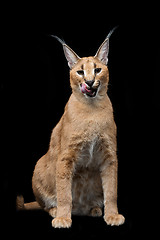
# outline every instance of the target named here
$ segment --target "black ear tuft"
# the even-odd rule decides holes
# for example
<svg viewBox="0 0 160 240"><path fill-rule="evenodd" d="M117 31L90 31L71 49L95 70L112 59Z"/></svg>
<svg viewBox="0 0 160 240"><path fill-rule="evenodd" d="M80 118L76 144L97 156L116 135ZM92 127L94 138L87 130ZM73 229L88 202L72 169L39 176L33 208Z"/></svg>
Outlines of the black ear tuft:
<svg viewBox="0 0 160 240"><path fill-rule="evenodd" d="M61 39L55 35L48 35L58 40L62 45L65 44L65 41Z"/></svg>
<svg viewBox="0 0 160 240"><path fill-rule="evenodd" d="M110 37L114 31L119 27L117 26L115 26L109 33L106 38L110 38Z"/></svg>

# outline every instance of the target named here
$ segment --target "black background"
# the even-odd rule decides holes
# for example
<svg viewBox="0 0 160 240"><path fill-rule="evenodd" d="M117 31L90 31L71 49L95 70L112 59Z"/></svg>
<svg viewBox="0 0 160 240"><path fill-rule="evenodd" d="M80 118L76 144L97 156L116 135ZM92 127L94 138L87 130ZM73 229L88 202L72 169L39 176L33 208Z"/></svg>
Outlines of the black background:
<svg viewBox="0 0 160 240"><path fill-rule="evenodd" d="M57 3L47 7L43 5L32 6L28 5L5 6L3 18L2 35L4 40L2 44L3 55L1 92L2 104L1 110L2 154L1 165L2 187L2 209L5 213L3 220L5 233L11 234L18 238L33 236L45 236L46 239L64 236L68 239L81 239L87 236L91 239L106 237L135 237L145 233L150 234L153 218L149 215L155 211L155 205L150 200L155 194L154 188L156 180L151 176L155 170L155 165L157 158L155 151L159 144L154 140L153 133L158 137L158 122L156 114L160 110L159 99L159 64L159 47L158 43L159 33L159 21L157 9L153 2L141 6L134 3L109 5L107 1L99 2L81 2L69 4ZM109 64L110 80L108 94L113 104L115 120L118 128L118 149L119 169L118 200L119 212L125 216L126 220L124 226L114 227L107 226L102 218L79 217L73 216L72 229L52 229L51 224L51 218L47 213L40 211L16 212L15 201L17 194L22 194L26 202L34 201L31 185L32 172L37 161L48 149L51 132L63 113L64 107L71 93L69 82L69 69L60 43L47 35L53 34L63 38L70 47L81 57L94 55L110 30L117 25L119 26L110 38Z"/></svg>

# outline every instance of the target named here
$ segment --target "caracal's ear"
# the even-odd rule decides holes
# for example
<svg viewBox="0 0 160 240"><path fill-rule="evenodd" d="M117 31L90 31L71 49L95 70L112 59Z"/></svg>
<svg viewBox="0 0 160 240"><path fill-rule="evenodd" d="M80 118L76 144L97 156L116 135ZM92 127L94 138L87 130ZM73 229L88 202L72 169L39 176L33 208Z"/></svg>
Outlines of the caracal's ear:
<svg viewBox="0 0 160 240"><path fill-rule="evenodd" d="M80 58L66 43L56 36L54 35L50 35L55 38L62 44L65 56L68 62L68 65L71 70Z"/></svg>
<svg viewBox="0 0 160 240"><path fill-rule="evenodd" d="M97 57L103 64L107 65L108 61L109 45L109 39L111 35L117 27L114 27L109 33L104 41L99 48L95 56L93 57Z"/></svg>

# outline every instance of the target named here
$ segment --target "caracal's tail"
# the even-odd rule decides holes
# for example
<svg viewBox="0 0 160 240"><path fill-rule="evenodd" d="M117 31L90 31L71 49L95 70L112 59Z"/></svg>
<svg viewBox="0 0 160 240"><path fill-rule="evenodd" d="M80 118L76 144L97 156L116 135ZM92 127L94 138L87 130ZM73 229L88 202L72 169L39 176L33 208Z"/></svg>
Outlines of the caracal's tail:
<svg viewBox="0 0 160 240"><path fill-rule="evenodd" d="M35 210L42 209L40 205L36 201L28 203L24 203L24 199L22 195L18 195L20 196L17 196L16 203L16 209L19 210Z"/></svg>

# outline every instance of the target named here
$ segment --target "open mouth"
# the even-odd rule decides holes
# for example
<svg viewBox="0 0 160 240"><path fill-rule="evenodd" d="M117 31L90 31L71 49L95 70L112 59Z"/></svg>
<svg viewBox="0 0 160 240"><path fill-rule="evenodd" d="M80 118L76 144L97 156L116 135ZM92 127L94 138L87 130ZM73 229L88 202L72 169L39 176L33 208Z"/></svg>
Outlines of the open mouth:
<svg viewBox="0 0 160 240"><path fill-rule="evenodd" d="M81 83L80 85L80 89L83 94L84 92L87 96L91 97L95 97L97 92L97 90L98 88L89 87L89 86L84 83Z"/></svg>

